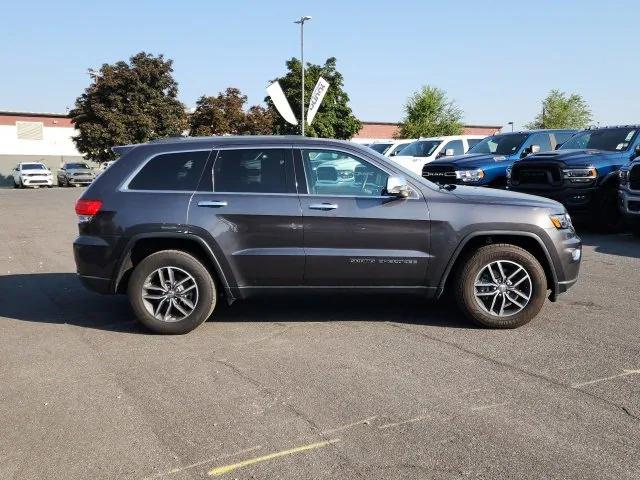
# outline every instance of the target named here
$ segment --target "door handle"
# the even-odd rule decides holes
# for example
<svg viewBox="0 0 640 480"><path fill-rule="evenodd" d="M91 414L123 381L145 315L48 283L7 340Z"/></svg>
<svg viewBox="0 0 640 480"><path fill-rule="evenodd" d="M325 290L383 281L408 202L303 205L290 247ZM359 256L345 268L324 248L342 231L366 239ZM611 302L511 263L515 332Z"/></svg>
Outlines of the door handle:
<svg viewBox="0 0 640 480"><path fill-rule="evenodd" d="M198 206L204 207L208 207L217 208L224 207L228 205L227 201L198 201Z"/></svg>
<svg viewBox="0 0 640 480"><path fill-rule="evenodd" d="M338 208L338 204L326 203L321 203L319 204L313 204L309 205L309 209L318 210L334 210Z"/></svg>

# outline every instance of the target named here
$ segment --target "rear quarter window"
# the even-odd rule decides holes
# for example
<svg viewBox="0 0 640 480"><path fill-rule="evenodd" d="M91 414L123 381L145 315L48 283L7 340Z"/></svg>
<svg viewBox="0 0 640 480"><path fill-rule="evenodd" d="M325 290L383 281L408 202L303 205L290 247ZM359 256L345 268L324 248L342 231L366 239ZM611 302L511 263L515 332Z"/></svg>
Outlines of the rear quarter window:
<svg viewBox="0 0 640 480"><path fill-rule="evenodd" d="M128 190L156 190L179 191L195 191L208 158L210 151L203 151L168 153L158 155L149 160L130 182L128 186Z"/></svg>

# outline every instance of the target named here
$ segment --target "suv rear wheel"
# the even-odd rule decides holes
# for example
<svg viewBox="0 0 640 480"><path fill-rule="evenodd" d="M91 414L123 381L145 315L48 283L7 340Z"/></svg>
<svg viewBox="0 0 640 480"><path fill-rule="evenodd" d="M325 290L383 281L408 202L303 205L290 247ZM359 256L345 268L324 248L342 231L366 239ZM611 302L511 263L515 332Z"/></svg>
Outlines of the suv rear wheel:
<svg viewBox="0 0 640 480"><path fill-rule="evenodd" d="M526 324L538 314L545 300L547 289L546 277L542 267L532 254L520 247L508 244L496 244L481 247L469 257L458 269L455 280L456 286L455 290L458 303L464 314L475 323L489 328L513 328Z"/></svg>
<svg viewBox="0 0 640 480"><path fill-rule="evenodd" d="M194 257L184 252L176 250L166 250L152 254L144 259L135 267L128 284L128 297L133 310L138 319L153 332L164 334L181 334L188 333L207 320L215 308L217 296L214 280L208 270Z"/></svg>

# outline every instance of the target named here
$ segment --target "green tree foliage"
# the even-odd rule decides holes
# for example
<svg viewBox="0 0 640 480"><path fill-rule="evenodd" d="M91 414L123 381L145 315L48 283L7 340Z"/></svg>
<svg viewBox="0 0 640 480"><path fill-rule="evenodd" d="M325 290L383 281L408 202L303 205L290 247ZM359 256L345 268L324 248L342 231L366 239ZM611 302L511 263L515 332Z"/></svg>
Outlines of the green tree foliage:
<svg viewBox="0 0 640 480"><path fill-rule="evenodd" d="M533 121L524 126L529 129L554 128L572 128L579 129L587 127L590 124L592 117L591 111L588 105L581 95L575 94L569 94L556 90L551 90L547 97L543 100L543 108Z"/></svg>
<svg viewBox="0 0 640 480"><path fill-rule="evenodd" d="M244 108L247 98L239 89L231 87L215 96L203 96L197 101L196 108L190 119L190 135L195 136L224 135L269 134L273 133L273 119L270 113L264 108L260 106L253 106L245 113Z"/></svg>
<svg viewBox="0 0 640 480"><path fill-rule="evenodd" d="M318 65L307 63L305 69L305 117L313 89L319 77L322 76L330 85L311 125L305 125L305 132L306 136L329 138L350 139L361 129L361 123L354 115L349 105L349 97L343 88L343 76L336 70L336 59L332 57L326 60L325 65ZM296 116L300 122L301 104L301 62L295 57L286 62L287 71L285 75L271 81L278 81ZM275 108L271 100L269 96L265 100L269 111L275 119L275 134L300 134L300 126L295 126L288 123L282 118Z"/></svg>
<svg viewBox="0 0 640 480"><path fill-rule="evenodd" d="M401 123L398 138L413 138L463 134L462 118L462 112L453 101L447 99L446 94L443 90L426 85L411 95L404 106L405 116Z"/></svg>
<svg viewBox="0 0 640 480"><path fill-rule="evenodd" d="M181 135L186 127L187 122L184 106L177 98L178 86L172 75L172 61L164 59L163 55L156 56L141 52L130 58L129 63L122 61L112 64L103 64L98 73L94 75L95 81L85 89L84 93L76 99L75 108L70 111L70 115L79 133L73 139L79 151L91 160L102 161L114 159L116 155L110 150L113 145L139 143L162 137Z"/></svg>

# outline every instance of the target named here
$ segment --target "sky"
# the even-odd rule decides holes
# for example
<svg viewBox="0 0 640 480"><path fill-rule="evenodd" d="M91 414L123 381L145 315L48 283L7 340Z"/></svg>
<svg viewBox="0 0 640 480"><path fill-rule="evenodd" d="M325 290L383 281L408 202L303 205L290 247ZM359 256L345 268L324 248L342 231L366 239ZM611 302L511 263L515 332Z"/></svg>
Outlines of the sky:
<svg viewBox="0 0 640 480"><path fill-rule="evenodd" d="M230 86L240 88L252 105L262 103L269 80L285 73L285 60L300 54L299 27L292 22L304 14L314 17L305 26L305 61L322 64L327 57L336 57L354 113L363 121L401 121L404 104L410 94L426 84L440 87L463 110L465 123L499 125L513 121L517 128L534 118L546 93L553 88L581 94L592 108L594 124L640 123L640 59L638 55L640 2L610 0L512 1L464 0L419 1L279 0L248 1L184 0L180 1L110 0L105 2L32 0L3 2L0 26L0 110L47 112L64 112L90 82L87 69L129 58L139 51L162 54L174 61L174 75L179 84L179 98L190 108L202 94L214 95Z"/></svg>

